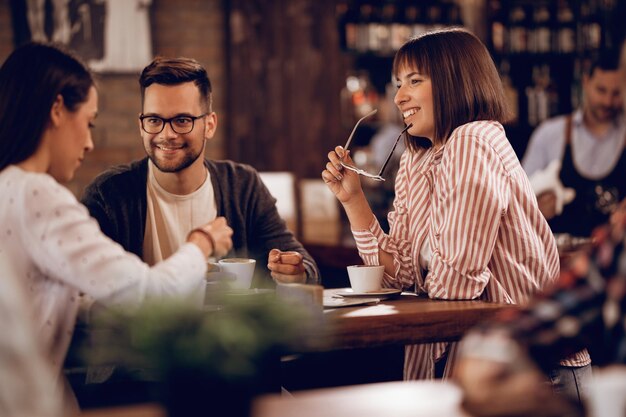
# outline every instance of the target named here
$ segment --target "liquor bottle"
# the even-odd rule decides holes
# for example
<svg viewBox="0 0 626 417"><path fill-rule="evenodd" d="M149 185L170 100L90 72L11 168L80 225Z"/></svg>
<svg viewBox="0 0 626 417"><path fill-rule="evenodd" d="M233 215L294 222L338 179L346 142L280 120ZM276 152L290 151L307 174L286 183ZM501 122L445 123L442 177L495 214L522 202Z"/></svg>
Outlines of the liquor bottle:
<svg viewBox="0 0 626 417"><path fill-rule="evenodd" d="M587 51L599 49L601 47L602 33L599 15L599 11L594 2L581 2L581 17L582 43L582 48Z"/></svg>
<svg viewBox="0 0 626 417"><path fill-rule="evenodd" d="M344 2L340 2L336 4L335 13L337 20L340 38L340 45L343 50L348 50L352 49L354 45L348 45L355 40L352 38L353 34L349 33L355 29L354 25L349 25L348 19L350 18L350 9L348 3Z"/></svg>
<svg viewBox="0 0 626 417"><path fill-rule="evenodd" d="M356 34L357 32L355 49L359 52L364 53L368 51L370 47L369 42L370 41L369 30L370 29L369 25L371 18L372 12L372 8L371 4L365 3L360 6L359 10L359 14L358 21L356 27Z"/></svg>
<svg viewBox="0 0 626 417"><path fill-rule="evenodd" d="M551 47L551 38L550 23L551 16L549 8L545 5L538 5L534 7L533 18L533 28L529 29L529 37L528 48L529 52L540 53L545 53L550 51Z"/></svg>
<svg viewBox="0 0 626 417"><path fill-rule="evenodd" d="M573 78L571 86L571 105L572 109L578 109L582 104L582 87L583 69L584 65L581 59L577 58L574 62L573 74Z"/></svg>
<svg viewBox="0 0 626 417"><path fill-rule="evenodd" d="M422 12L421 8L417 5L411 2L406 6L405 11L405 19L407 23L411 28L411 38L422 34L426 32L427 28L423 21Z"/></svg>
<svg viewBox="0 0 626 417"><path fill-rule="evenodd" d="M491 4L491 11L493 18L491 26L491 38L493 49L496 53L507 53L509 48L508 43L508 35L506 13L500 0L494 0Z"/></svg>
<svg viewBox="0 0 626 417"><path fill-rule="evenodd" d="M378 41L380 48L380 52L384 54L391 54L394 50L392 46L392 29L396 19L396 5L392 2L388 2L383 5L381 23L378 29Z"/></svg>
<svg viewBox="0 0 626 417"><path fill-rule="evenodd" d="M394 51L397 51L411 36L411 28L406 19L406 14L404 8L402 8L400 3L396 9L396 15L392 23L391 28L391 46Z"/></svg>
<svg viewBox="0 0 626 417"><path fill-rule="evenodd" d="M528 48L528 35L527 14L525 9L522 5L517 5L510 10L509 20L511 24L510 35L510 51L514 53L520 53L527 52Z"/></svg>
<svg viewBox="0 0 626 417"><path fill-rule="evenodd" d="M443 5L438 2L433 2L428 3L426 7L426 12L427 30L437 30L445 27L443 20L444 15L443 10Z"/></svg>
<svg viewBox="0 0 626 417"><path fill-rule="evenodd" d="M574 16L574 12L566 0L560 0L558 5L557 14L557 20L558 24L557 37L554 50L560 53L566 54L575 52L576 48L576 26Z"/></svg>
<svg viewBox="0 0 626 417"><path fill-rule="evenodd" d="M375 2L371 5L371 9L370 18L368 24L368 50L372 52L376 53L380 52L381 48L380 39L380 28L382 23L381 14L381 10L379 6Z"/></svg>
<svg viewBox="0 0 626 417"><path fill-rule="evenodd" d="M448 5L447 16L447 24L453 26L463 26L463 20L461 14L461 9L457 3L452 3Z"/></svg>
<svg viewBox="0 0 626 417"><path fill-rule="evenodd" d="M508 60L504 59L500 64L500 72L502 84L508 108L510 112L511 116L509 123L515 124L519 121L519 116L518 91L513 85L512 81L510 77L510 64Z"/></svg>

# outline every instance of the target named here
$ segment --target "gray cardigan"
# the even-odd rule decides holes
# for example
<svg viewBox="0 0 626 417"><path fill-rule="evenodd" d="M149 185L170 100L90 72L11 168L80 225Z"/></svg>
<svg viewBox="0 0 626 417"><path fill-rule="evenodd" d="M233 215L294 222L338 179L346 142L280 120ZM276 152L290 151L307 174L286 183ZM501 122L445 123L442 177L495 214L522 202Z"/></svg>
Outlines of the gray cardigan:
<svg viewBox="0 0 626 417"><path fill-rule="evenodd" d="M214 190L218 216L224 216L234 231L233 238L233 248L226 257L249 257L257 260L253 286L266 287L273 285L267 267L268 253L273 247L285 251L297 251L303 255L307 276L307 283L319 283L319 271L314 261L304 248L287 229L284 221L280 218L275 205L276 201L262 182L257 172L250 166L229 161L205 160ZM147 207L147 188L148 158L127 165L116 166L99 175L85 190L82 201L99 224L105 234L122 245L125 249L142 257Z"/></svg>

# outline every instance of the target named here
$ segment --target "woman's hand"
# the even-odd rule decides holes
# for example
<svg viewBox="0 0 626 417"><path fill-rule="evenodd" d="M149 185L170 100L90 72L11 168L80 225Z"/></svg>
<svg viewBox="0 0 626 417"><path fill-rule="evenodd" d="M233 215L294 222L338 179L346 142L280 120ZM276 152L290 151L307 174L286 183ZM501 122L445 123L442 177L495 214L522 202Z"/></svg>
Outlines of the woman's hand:
<svg viewBox="0 0 626 417"><path fill-rule="evenodd" d="M233 245L232 240L232 236L233 232L232 228L228 226L226 219L223 217L218 217L210 222L191 231L186 241L197 244L206 256L222 257L226 255Z"/></svg>
<svg viewBox="0 0 626 417"><path fill-rule="evenodd" d="M327 186L335 195L340 202L344 205L359 197L363 197L363 193L358 173L346 169L340 165L343 160L346 164L355 165L349 154L349 151L345 151L342 146L337 146L333 151L329 152L328 157L329 161L326 165L326 169L322 173L322 177Z"/></svg>
<svg viewBox="0 0 626 417"><path fill-rule="evenodd" d="M273 249L269 252L267 268L270 269L272 278L279 283L306 283L306 273L302 256L299 252L291 251L284 252L277 249Z"/></svg>

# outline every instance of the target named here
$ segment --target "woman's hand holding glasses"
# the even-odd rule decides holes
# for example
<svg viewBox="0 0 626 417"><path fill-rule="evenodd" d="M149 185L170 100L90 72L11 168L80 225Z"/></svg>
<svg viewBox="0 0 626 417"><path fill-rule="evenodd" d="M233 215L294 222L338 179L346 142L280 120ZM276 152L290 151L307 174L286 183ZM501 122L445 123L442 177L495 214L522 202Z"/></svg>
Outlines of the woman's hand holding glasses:
<svg viewBox="0 0 626 417"><path fill-rule="evenodd" d="M329 188L335 195L340 202L345 205L351 201L354 197L364 196L359 177L357 173L347 169L342 166L342 162L352 165L354 164L349 154L342 146L337 146L333 151L329 152L328 157L329 161L326 165L326 169L322 173L322 177L324 181Z"/></svg>

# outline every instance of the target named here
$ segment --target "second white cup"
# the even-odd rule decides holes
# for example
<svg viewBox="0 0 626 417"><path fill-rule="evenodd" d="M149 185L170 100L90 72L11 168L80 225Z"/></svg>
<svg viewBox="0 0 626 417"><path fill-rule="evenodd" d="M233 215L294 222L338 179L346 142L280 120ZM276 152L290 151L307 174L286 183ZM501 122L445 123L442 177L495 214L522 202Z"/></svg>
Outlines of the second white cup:
<svg viewBox="0 0 626 417"><path fill-rule="evenodd" d="M218 264L221 271L234 274L236 278L234 282L232 282L231 286L236 289L250 289L255 267L256 261L255 259L243 258L227 258L219 260Z"/></svg>
<svg viewBox="0 0 626 417"><path fill-rule="evenodd" d="M359 293L373 292L381 290L382 280L384 272L384 266L368 265L353 265L347 267L347 269L351 286L354 292Z"/></svg>

